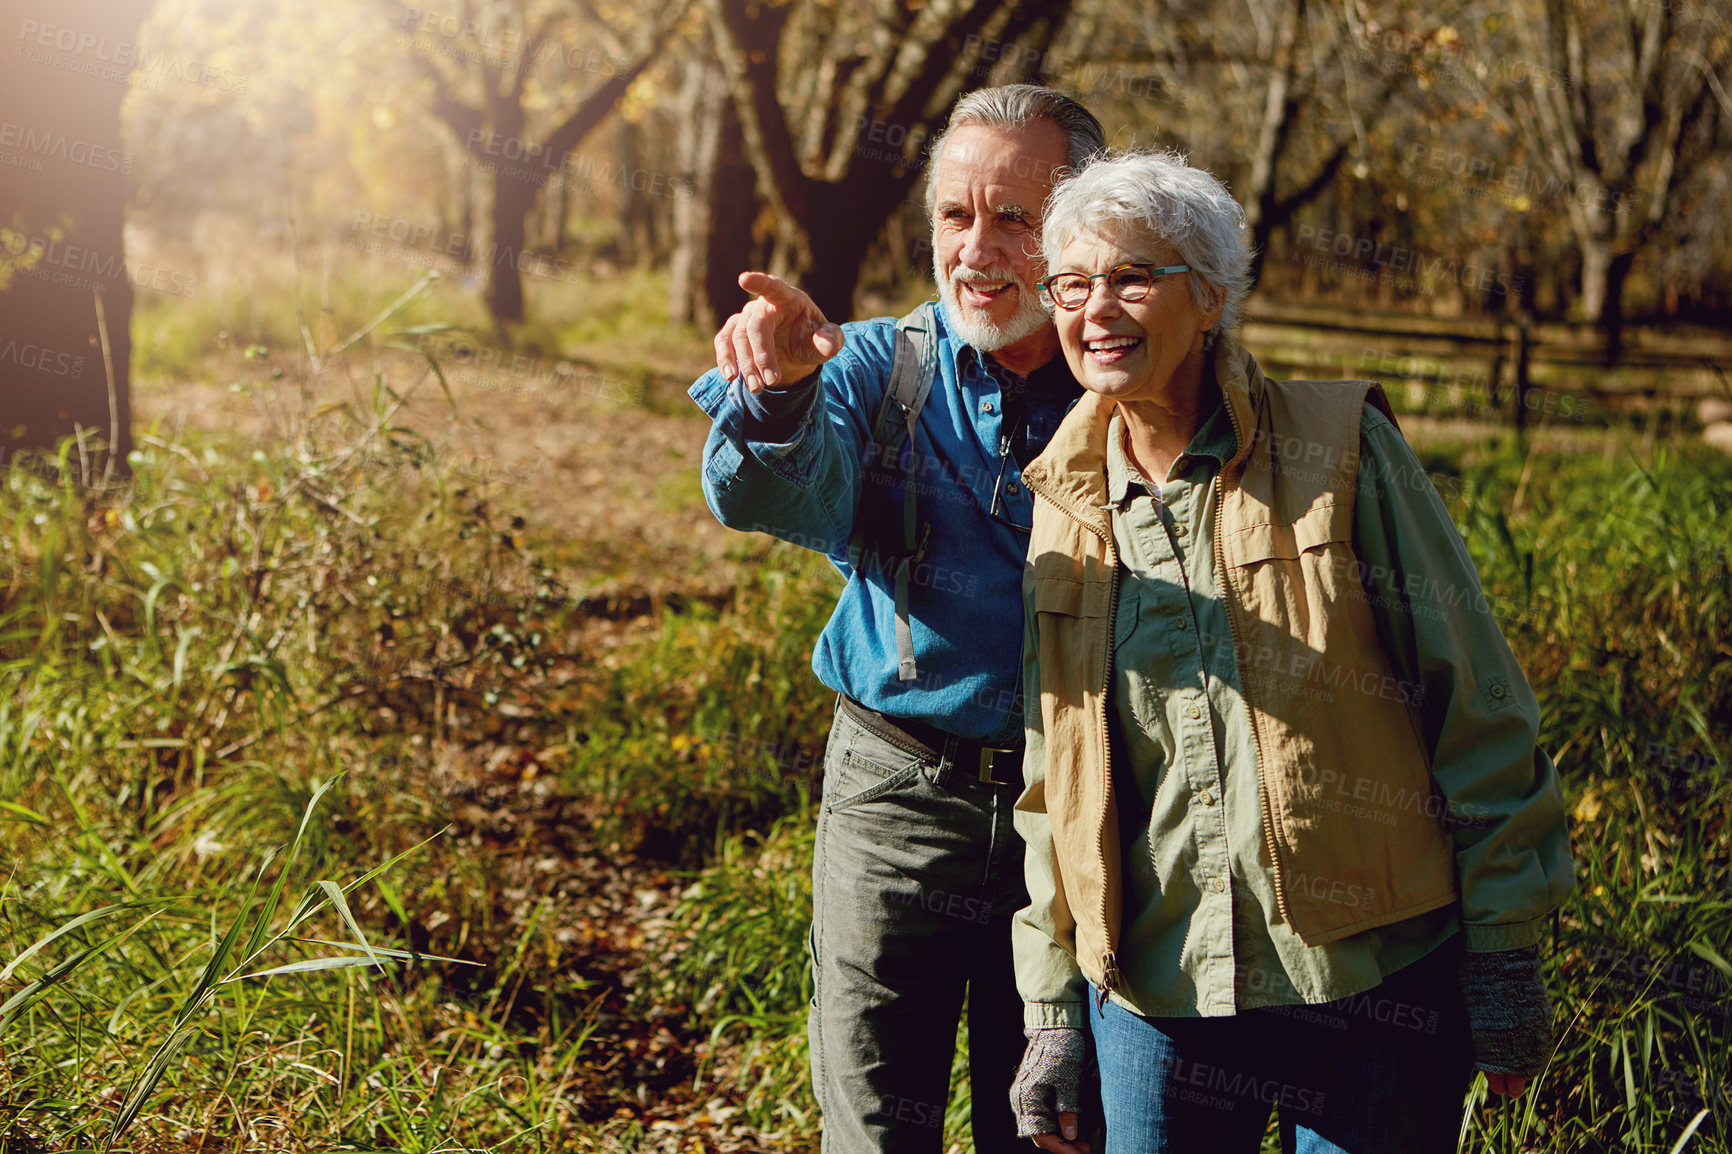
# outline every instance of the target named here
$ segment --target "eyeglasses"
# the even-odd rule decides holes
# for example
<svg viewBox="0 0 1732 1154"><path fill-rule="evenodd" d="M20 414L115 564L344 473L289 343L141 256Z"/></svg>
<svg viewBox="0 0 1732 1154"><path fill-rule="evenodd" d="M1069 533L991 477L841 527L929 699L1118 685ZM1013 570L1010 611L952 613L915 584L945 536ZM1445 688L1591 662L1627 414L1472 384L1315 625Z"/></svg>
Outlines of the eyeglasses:
<svg viewBox="0 0 1732 1154"><path fill-rule="evenodd" d="M1157 267L1149 263L1124 263L1104 273L1086 274L1068 272L1054 274L1036 282L1043 293L1058 306L1071 312L1084 306L1090 298L1094 280L1104 278L1110 292L1122 303L1139 303L1148 296L1157 277L1191 271L1191 265Z"/></svg>
<svg viewBox="0 0 1732 1154"><path fill-rule="evenodd" d="M1000 452L1000 465L994 487L989 513L994 520L1022 534L1032 534L1032 524L1025 524L1013 513L1005 499L1007 466L1012 456L1012 434L1006 433L1001 437ZM1016 482L1010 483L1014 489Z"/></svg>

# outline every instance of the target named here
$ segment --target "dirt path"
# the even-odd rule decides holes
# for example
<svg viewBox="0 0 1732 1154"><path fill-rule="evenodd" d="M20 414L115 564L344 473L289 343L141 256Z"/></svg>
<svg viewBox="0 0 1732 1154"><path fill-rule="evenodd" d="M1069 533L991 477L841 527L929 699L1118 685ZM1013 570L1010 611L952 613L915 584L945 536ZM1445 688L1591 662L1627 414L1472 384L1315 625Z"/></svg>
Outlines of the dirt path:
<svg viewBox="0 0 1732 1154"><path fill-rule="evenodd" d="M634 1149L670 1154L744 1154L756 1151L801 1152L809 1147L772 1140L734 1121L740 1110L725 1053L720 1061L686 1003L668 995L666 964L685 944L673 915L684 879L632 853L598 852L589 805L523 782L518 760L496 749L492 769L468 771L469 785L455 790L453 840L476 838L489 847L493 883L502 897L529 895L515 914L520 922L540 902L540 934L561 946L555 967L564 986L581 985L592 1002L594 1029L584 1047L580 1079L566 1091L573 1115L596 1133L604 1149ZM548 984L530 979L519 983L499 1013L540 1016L546 1008L536 1004ZM483 750L470 747L462 760L474 766Z"/></svg>
<svg viewBox="0 0 1732 1154"><path fill-rule="evenodd" d="M424 361L408 353L386 352L382 362L387 382L411 398L399 421L426 435L452 484L487 486L502 509L526 517L530 539L571 589L594 595L663 595L676 590L700 594L731 585L730 552L748 549L747 537L722 528L703 504L697 471L708 424L684 391L701 366L679 366L657 379L629 381L582 365L555 373L558 361L533 361L530 369L448 363L445 371L457 412L456 418ZM338 436L344 423L371 417L371 376L357 376L353 364L327 368L305 399L293 382L294 366L274 378L277 367L232 354L207 361L207 382L140 381L134 388L135 428L160 425L166 438L184 431L238 435L243 445L279 443L309 422Z"/></svg>

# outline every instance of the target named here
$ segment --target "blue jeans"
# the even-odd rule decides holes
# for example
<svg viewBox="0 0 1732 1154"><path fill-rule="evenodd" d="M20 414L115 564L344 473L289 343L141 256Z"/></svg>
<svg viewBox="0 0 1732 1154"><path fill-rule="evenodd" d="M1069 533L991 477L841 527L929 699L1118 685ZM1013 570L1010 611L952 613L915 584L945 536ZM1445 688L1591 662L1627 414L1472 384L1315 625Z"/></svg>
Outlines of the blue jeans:
<svg viewBox="0 0 1732 1154"><path fill-rule="evenodd" d="M1016 1138L1008 1096L1024 1047L1010 945L1009 920L1027 901L1022 875L1023 843L1012 827L1011 812L1021 784L993 788L967 780L972 769L914 756L866 729L839 708L828 742L814 860L814 916L811 939L816 989L808 1020L814 1087L824 1118L824 1154L939 1154L958 1024L967 993L973 1132L977 1154L1026 1154L1031 1145Z"/></svg>
<svg viewBox="0 0 1732 1154"><path fill-rule="evenodd" d="M1257 1009L1221 1018L1146 1018L1090 995L1090 1025L1100 1066L1108 1154L1256 1154L1273 1108L1279 1112L1284 1150L1306 1154L1454 1154L1472 1065L1471 1044L1455 969L1460 935L1363 994L1317 1005Z"/></svg>

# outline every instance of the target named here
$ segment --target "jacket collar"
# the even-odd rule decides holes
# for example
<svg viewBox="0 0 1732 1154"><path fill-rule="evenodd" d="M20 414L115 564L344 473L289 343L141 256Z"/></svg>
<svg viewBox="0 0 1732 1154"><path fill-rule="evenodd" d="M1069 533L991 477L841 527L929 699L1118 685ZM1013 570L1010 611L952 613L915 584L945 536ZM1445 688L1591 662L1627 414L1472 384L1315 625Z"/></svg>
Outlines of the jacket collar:
<svg viewBox="0 0 1732 1154"><path fill-rule="evenodd" d="M1111 531L1106 463L1108 432L1117 403L1087 390L1059 428L1045 451L1024 469L1024 481L1032 489L1110 541ZM1257 428L1257 415L1263 404L1264 376L1249 352L1231 333L1223 333L1219 337L1210 363L1233 428L1236 448L1221 470L1226 474L1243 464L1254 443L1248 432Z"/></svg>

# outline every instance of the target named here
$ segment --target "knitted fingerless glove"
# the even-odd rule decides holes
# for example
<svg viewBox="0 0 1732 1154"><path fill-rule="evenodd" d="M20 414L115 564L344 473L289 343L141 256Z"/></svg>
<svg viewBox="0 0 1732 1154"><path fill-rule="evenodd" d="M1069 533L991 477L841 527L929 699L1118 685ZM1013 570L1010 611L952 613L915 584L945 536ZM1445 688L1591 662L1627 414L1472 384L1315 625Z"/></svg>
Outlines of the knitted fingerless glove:
<svg viewBox="0 0 1732 1154"><path fill-rule="evenodd" d="M1069 1027L1039 1027L1024 1030L1029 1042L1010 1094L1011 1106L1016 1115L1018 1138L1029 1138L1039 1134L1061 1134L1058 1113L1078 1111L1080 1083L1087 1057L1087 1041L1084 1029Z"/></svg>
<svg viewBox="0 0 1732 1154"><path fill-rule="evenodd" d="M1481 953L1463 953L1458 971L1467 1012L1477 1067L1486 1072L1531 1077L1542 1071L1551 1048L1551 1007L1540 975L1537 945L1520 949Z"/></svg>

